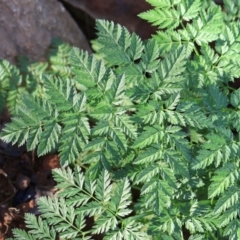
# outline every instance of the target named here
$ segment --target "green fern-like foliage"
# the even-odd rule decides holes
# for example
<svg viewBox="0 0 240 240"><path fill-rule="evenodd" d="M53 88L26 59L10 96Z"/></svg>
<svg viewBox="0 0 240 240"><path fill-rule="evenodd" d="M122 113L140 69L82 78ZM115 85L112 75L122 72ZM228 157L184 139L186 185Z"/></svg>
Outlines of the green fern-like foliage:
<svg viewBox="0 0 240 240"><path fill-rule="evenodd" d="M24 57L19 57L17 61L17 65L15 66L4 59L0 61L0 114L6 106L11 114L15 114L19 99L23 95L28 93L34 96L44 97L45 91L43 85L44 80L43 75L47 73L64 76L71 76L71 71L68 62L69 62L69 58L71 47L69 44L64 43L58 39L53 39L52 43L50 47L48 57L48 61L45 62L35 63L30 62L30 60Z"/></svg>
<svg viewBox="0 0 240 240"><path fill-rule="evenodd" d="M189 239L240 239L239 202L239 161L240 151L239 128L240 90L233 87L232 82L237 80L240 75L239 60L239 23L234 13L223 12L220 7L209 1L175 0L148 0L154 9L139 15L160 28L153 38L143 42L136 34L130 34L127 29L117 24L102 20L97 21L98 39L94 42L98 47L97 58L76 48L58 47L59 51L53 50L52 67L41 74L41 83L36 85L42 90L31 96L26 94L22 95L11 123L7 124L0 135L2 140L27 146L28 150L36 149L39 156L49 152L58 151L63 169L54 169L53 174L60 190L59 195L53 198L40 198L38 202L41 216L37 218L27 213L26 222L30 232L14 230L15 239L94 239L96 234L105 239L185 239L189 235ZM231 4L225 3L225 9L230 8ZM36 78L33 72L32 79Z"/></svg>
<svg viewBox="0 0 240 240"><path fill-rule="evenodd" d="M160 49L162 53L170 52L184 45L189 56L194 49L196 52L196 45L200 46L205 43L209 43L218 39L218 34L221 32L223 23L222 10L216 5L208 1L194 0L179 0L167 1L147 0L155 8L140 14L140 17L148 21L160 29L154 37L159 43Z"/></svg>
<svg viewBox="0 0 240 240"><path fill-rule="evenodd" d="M22 89L21 87L22 79L21 77L18 69L5 60L1 60L0 63L0 111L1 113L7 104L10 111L10 112L14 112L15 110L16 102L19 96Z"/></svg>
<svg viewBox="0 0 240 240"><path fill-rule="evenodd" d="M238 19L239 1L224 1L223 12L221 8L212 2L199 0L191 0L161 1L147 0L155 8L139 15L142 18L150 22L159 29L153 38L157 40L162 55L171 52L184 46L186 50L187 55L190 55L187 62L185 73L191 75L186 77L190 79L188 88L202 88L205 83L214 84L219 81L218 85L226 84L239 76L239 64L238 60L239 48L239 44L237 39L239 34L239 23ZM197 83L193 81L197 78ZM235 55L234 59L231 57Z"/></svg>
<svg viewBox="0 0 240 240"><path fill-rule="evenodd" d="M224 4L224 9L226 13L224 17L225 21L230 21L228 22L239 20L240 13L239 9L240 5L240 2L237 0L230 1L224 0L223 0Z"/></svg>
<svg viewBox="0 0 240 240"><path fill-rule="evenodd" d="M143 226L137 218L129 216L133 210L131 207L131 192L130 181L126 178L113 182L111 177L106 170L102 171L97 181L93 181L85 176L78 166L74 172L68 168L64 170L58 169L54 169L53 176L57 183L57 187L61 189L59 196L52 199L43 197L38 200L39 209L43 214L38 218L31 214L26 214L26 225L31 230L27 233L24 231L14 230L13 232L15 239L51 239L55 240L57 236L63 239L93 239L92 237L102 234L106 234L105 239L149 239L149 237L142 229ZM90 229L88 223L94 216L94 224Z"/></svg>

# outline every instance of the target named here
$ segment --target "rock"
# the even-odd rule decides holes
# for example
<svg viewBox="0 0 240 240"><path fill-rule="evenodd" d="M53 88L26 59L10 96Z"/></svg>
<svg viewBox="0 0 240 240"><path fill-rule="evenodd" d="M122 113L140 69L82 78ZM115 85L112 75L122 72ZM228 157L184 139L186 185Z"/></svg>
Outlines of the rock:
<svg viewBox="0 0 240 240"><path fill-rule="evenodd" d="M13 63L15 62L15 57L18 55L26 56L35 61L40 61L45 59L47 54L47 50L53 38L58 37L64 41L68 42L73 45L86 50L91 51L85 37L74 21L61 3L56 0L23 0L19 1L15 0L0 0L0 34L1 38L0 53L0 58L8 60Z"/></svg>
<svg viewBox="0 0 240 240"><path fill-rule="evenodd" d="M12 203L14 207L18 205L29 201L35 198L36 193L35 188L33 185L29 185L26 189L22 190L20 189L18 190L13 198L13 202Z"/></svg>
<svg viewBox="0 0 240 240"><path fill-rule="evenodd" d="M25 190L29 185L31 181L31 179L29 177L22 174L18 174L16 180L16 184L18 188L18 189L23 190Z"/></svg>
<svg viewBox="0 0 240 240"><path fill-rule="evenodd" d="M37 210L37 204L35 199L31 199L30 201L25 202L18 205L17 204L17 209L21 210L20 211L24 213L31 212L32 212L33 208L35 210Z"/></svg>
<svg viewBox="0 0 240 240"><path fill-rule="evenodd" d="M59 156L56 154L47 154L39 159L40 165L36 174L36 181L38 186L54 186L54 182L55 183L52 177L52 171L54 168L58 168L62 167L60 165Z"/></svg>
<svg viewBox="0 0 240 240"><path fill-rule="evenodd" d="M57 154L49 154L47 155L46 155L41 158L42 164L42 170L46 171L50 171L54 169L55 168L60 168L60 164L59 157Z"/></svg>
<svg viewBox="0 0 240 240"><path fill-rule="evenodd" d="M111 20L124 26L132 32L136 32L140 36L145 39L151 37L151 34L155 33L156 28L153 28L150 23L148 23L144 20L140 19L137 15L148 10L152 7L144 0L105 0L104 2L95 0L60 0L64 3L67 3L66 8L70 5L75 8L70 7L69 9L73 14L75 18L79 21L84 20L80 18L87 18L86 14L84 12L88 14L92 19L102 19ZM88 18L86 23L90 25L90 29L86 29L86 32L90 31L95 28L90 24L94 24L92 20ZM77 12L77 9L82 10Z"/></svg>

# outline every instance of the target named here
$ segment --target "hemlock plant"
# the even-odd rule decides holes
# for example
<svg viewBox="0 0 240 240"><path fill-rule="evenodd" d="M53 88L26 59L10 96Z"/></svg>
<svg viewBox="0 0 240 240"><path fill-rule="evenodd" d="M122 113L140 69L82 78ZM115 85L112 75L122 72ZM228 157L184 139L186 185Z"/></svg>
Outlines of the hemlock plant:
<svg viewBox="0 0 240 240"><path fill-rule="evenodd" d="M151 40L143 41L135 34L130 34L127 29L111 22L98 20L96 26L98 33L98 38L95 43L98 49L98 58L76 48L71 49L66 45L60 45L60 51L52 54L46 66L42 63L34 65L24 75L18 72L17 76L25 81L22 91L18 94L19 104L14 106L12 122L6 125L1 134L1 140L22 145L26 143L28 150L36 149L39 156L55 151L59 152L62 168L53 170L53 175L61 192L54 198L41 197L38 202L41 215L37 217L27 213L25 219L29 231L14 229L14 239L93 239L97 236L102 238L115 240L124 239L190 239L240 239L240 191L239 187L240 143L239 135L240 125L240 90L234 88L232 83L240 78L240 24L238 17L239 1L224 1L224 11L212 2L205 0L147 0L155 8L139 15L159 28ZM11 76L10 66L7 62L1 69L1 75ZM5 98L9 93L9 88L0 92Z"/></svg>

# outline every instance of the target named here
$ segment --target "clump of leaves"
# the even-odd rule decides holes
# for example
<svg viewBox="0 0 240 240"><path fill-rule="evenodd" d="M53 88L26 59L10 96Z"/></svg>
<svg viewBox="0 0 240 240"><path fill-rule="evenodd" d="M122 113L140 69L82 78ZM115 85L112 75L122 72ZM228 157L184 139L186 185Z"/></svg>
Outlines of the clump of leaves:
<svg viewBox="0 0 240 240"><path fill-rule="evenodd" d="M98 53L103 59L99 60L85 52L73 48L64 66L54 72L42 75L42 84L43 94L34 96L24 94L10 123L2 130L1 139L7 142L26 144L29 150L37 149L38 156L58 150L63 168L54 170L53 174L61 193L55 198L40 198L38 202L42 215L37 218L30 214L25 215L29 232L14 230L15 239L56 239L56 235L63 239L90 239L100 234L105 239L186 239L188 234L190 239L240 239L239 203L239 177L240 153L239 128L240 90L233 88L232 84L240 75L239 65L240 27L237 14L226 11L233 5L226 3L224 14L221 8L210 1L190 0L147 0L155 8L139 16L158 26L159 30L153 38L144 42L135 34L130 34L127 29L111 22L101 20L97 21L98 40ZM64 57L59 55L55 60L64 63ZM88 225L89 218L94 222Z"/></svg>
<svg viewBox="0 0 240 240"><path fill-rule="evenodd" d="M6 106L11 114L16 114L16 108L18 104L19 98L25 94L29 93L34 96L40 96L44 95L43 80L44 82L43 75L47 73L64 76L70 76L71 72L68 64L70 52L72 47L68 44L64 43L59 39L55 38L52 42L50 46L48 56L48 60L45 62L32 63L28 58L24 57L18 57L16 67L12 64L5 60L0 60L0 114Z"/></svg>

